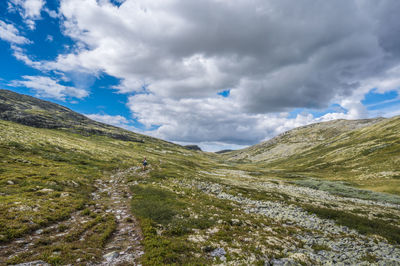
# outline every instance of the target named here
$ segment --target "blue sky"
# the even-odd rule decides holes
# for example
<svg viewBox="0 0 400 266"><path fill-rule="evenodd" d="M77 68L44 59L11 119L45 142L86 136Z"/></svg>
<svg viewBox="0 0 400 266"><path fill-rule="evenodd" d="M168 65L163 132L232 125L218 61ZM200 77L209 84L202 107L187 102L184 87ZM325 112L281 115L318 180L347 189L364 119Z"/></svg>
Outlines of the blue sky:
<svg viewBox="0 0 400 266"><path fill-rule="evenodd" d="M357 119L381 116L390 117L400 114L400 45L399 22L389 18L397 16L400 6L397 1L381 0L372 6L358 1L339 1L316 4L309 0L272 2L257 0L251 3L241 0L226 6L219 1L209 0L202 2L173 1L65 0L5 0L0 2L0 88L30 95L58 103L98 121L109 123L137 132L184 144L196 144L209 151L242 148L270 138L282 132L298 126L335 119Z"/></svg>

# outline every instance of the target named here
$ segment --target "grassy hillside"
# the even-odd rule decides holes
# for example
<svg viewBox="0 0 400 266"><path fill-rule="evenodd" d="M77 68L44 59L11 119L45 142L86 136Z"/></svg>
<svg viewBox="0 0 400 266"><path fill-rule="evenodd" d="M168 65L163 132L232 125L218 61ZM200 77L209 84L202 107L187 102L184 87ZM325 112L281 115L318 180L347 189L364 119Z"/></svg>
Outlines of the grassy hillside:
<svg viewBox="0 0 400 266"><path fill-rule="evenodd" d="M96 135L100 135L107 136L112 138L130 141L136 141L140 142L146 140L150 140L152 139L142 135L136 134L130 131L94 121L81 114L74 112L63 106L26 95L19 94L11 91L0 89L0 119L8 121L11 121L30 126L41 128L57 129L80 134L85 136Z"/></svg>
<svg viewBox="0 0 400 266"><path fill-rule="evenodd" d="M269 162L288 157L313 148L321 144L328 142L332 139L344 133L372 125L383 120L383 118L378 118L376 119L352 120L337 120L326 122L313 124L297 128L283 133L272 139L250 147L245 149L230 152L226 154L225 158L230 161L249 162L256 162L265 161Z"/></svg>
<svg viewBox="0 0 400 266"><path fill-rule="evenodd" d="M185 176L202 167L210 168L211 162L207 156L161 141L153 140L152 144L119 140L103 136L84 136L58 130L40 129L0 120L0 229L0 243L10 243L16 239L30 234L39 229L68 220L77 212L88 214L85 224L90 224L90 228L78 224L67 234L56 240L49 237L56 232L61 233L67 228L53 228L43 235L34 246L33 251L19 254L8 262L26 261L27 258L66 263L73 262L75 258L99 259L104 242L100 239L107 239L115 228L115 219L103 211L98 213L91 211L95 203L90 195L96 190L94 184L96 179L107 179L115 170L138 166L145 155L152 169L151 174L145 182L172 177L178 174ZM151 184L143 185L144 191L159 191ZM78 239L85 234L90 236L83 242ZM1 256L0 262L6 258ZM136 171L141 172L139 166ZM109 235L102 235L107 231ZM90 256L86 254L89 250Z"/></svg>
<svg viewBox="0 0 400 266"><path fill-rule="evenodd" d="M310 127L301 128L288 133L290 140L288 144L286 135L275 139L273 146L255 146L247 151L239 151L250 155L258 152L264 156L262 158L255 156L255 164L246 164L251 169L257 169L262 172L264 171L270 174L288 178L312 177L325 179L346 181L361 187L377 191L400 194L400 116L389 119L367 120L356 127L343 128L337 133L332 133L332 130L326 130L324 134L316 134L321 137L316 141L311 141L307 148L297 149L292 149L283 156L277 155L275 151L281 146L305 145L316 133L326 129L324 124L315 124L312 134L306 132ZM328 125L344 124L340 121L333 121ZM306 137L307 141L303 141L295 142L299 139ZM354 121L345 121L346 124L360 122ZM231 158L236 158L234 152Z"/></svg>

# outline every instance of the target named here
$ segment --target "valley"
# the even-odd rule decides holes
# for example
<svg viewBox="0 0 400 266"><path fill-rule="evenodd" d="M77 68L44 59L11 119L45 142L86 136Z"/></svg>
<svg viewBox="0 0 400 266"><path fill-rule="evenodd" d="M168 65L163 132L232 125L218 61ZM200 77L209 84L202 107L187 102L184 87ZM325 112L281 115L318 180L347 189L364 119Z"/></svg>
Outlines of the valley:
<svg viewBox="0 0 400 266"><path fill-rule="evenodd" d="M63 114L55 104L49 112L45 102L32 102L16 109L19 95L14 95L14 104L6 105L7 97L3 95L3 119L0 124L0 265L30 265L24 263L33 262L54 265L160 265L164 264L287 265L355 264L360 265L400 265L400 193L399 189L400 159L400 117L355 122L337 121L296 129L267 142L243 150L217 154L187 149L178 145L88 120L83 124L74 124L75 116L67 110L62 119L56 118L51 113ZM60 126L48 128L41 124L29 125L18 122L20 118L32 113L32 108L40 118L52 117ZM140 161L146 156L150 166L143 172Z"/></svg>

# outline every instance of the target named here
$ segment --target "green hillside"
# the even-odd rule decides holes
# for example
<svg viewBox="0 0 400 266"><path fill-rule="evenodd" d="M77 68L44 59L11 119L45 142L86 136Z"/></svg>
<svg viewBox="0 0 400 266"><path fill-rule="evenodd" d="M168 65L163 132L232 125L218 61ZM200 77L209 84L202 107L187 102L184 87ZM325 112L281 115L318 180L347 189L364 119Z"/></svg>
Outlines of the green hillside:
<svg viewBox="0 0 400 266"><path fill-rule="evenodd" d="M138 167L133 170L142 175L140 163L145 155L150 163L151 174L144 180L143 189L157 192L158 185L152 185L150 181L154 179L160 180L180 174L184 177L201 167L210 168L211 163L208 157L162 141L153 140L151 144L138 142L124 141L98 135L84 136L63 131L30 127L6 121L0 121L0 166L1 174L0 183L0 243L9 243L13 240L32 233L37 230L57 223L58 228L52 228L34 243L36 248L33 253L21 253L8 262L19 262L29 258L63 263L72 262L79 257L85 260L99 259L105 241L115 229L116 222L114 217L106 213L104 209L97 210L91 195L96 189L94 185L96 179L107 179L113 172L131 167ZM77 211L87 216L85 225L64 225L60 222L70 219ZM68 233L56 240L49 237L56 232L60 233L68 229ZM78 240L84 233L89 237L83 242ZM0 262L4 263L5 253L1 250ZM13 249L10 249L8 254L13 255Z"/></svg>
<svg viewBox="0 0 400 266"><path fill-rule="evenodd" d="M340 120L312 125L290 131L265 143L254 146L244 150L233 152L227 155L229 160L243 162L246 167L277 176L292 178L311 177L323 179L347 181L357 186L378 191L400 194L400 116L389 119L356 120L352 121Z"/></svg>

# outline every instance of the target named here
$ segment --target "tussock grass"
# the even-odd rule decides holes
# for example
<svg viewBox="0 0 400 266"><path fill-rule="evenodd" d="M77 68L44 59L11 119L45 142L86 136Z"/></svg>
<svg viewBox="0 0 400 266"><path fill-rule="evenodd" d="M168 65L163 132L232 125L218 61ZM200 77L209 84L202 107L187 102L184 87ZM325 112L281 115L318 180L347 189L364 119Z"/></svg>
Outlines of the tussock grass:
<svg viewBox="0 0 400 266"><path fill-rule="evenodd" d="M135 186L131 188L134 196L132 200L132 209L134 213L140 217L151 220L159 224L165 225L169 223L173 218L181 209L185 208L185 203L181 202L178 198L176 194L172 192L149 186Z"/></svg>

